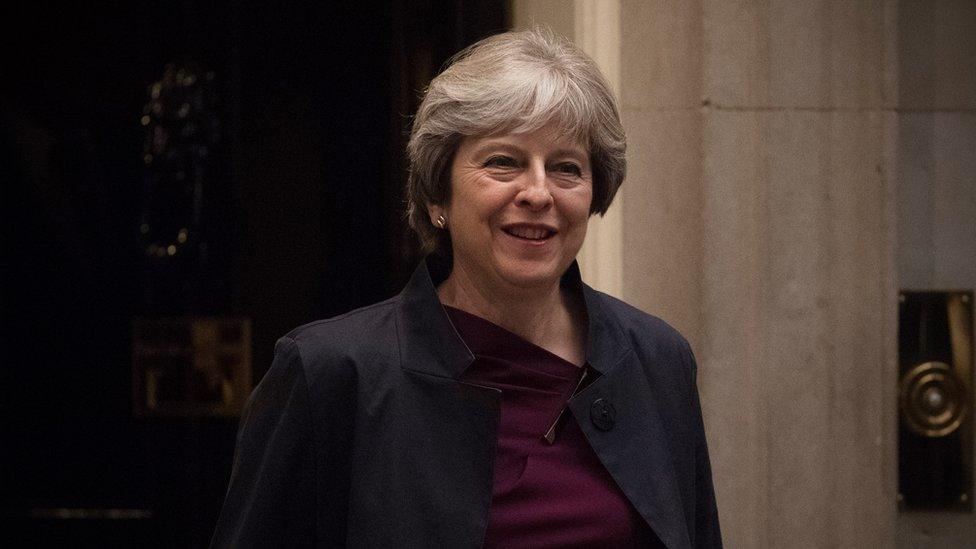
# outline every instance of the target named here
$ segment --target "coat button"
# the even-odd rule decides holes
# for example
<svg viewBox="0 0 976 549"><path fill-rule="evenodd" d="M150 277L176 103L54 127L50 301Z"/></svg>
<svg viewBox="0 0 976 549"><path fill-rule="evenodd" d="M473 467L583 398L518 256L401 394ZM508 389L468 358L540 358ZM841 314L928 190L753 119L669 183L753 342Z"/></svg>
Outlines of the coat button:
<svg viewBox="0 0 976 549"><path fill-rule="evenodd" d="M590 418L594 426L603 431L608 431L613 428L615 420L615 410L612 404L602 398L598 398L592 403L590 411Z"/></svg>

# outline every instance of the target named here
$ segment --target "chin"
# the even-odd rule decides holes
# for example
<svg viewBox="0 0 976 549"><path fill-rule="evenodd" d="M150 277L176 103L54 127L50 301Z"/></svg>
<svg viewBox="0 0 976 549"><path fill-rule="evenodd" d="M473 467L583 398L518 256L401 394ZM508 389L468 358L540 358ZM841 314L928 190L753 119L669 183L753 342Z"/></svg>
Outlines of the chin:
<svg viewBox="0 0 976 549"><path fill-rule="evenodd" d="M500 265L499 271L505 279L515 286L527 288L557 284L568 266L562 267L560 263L553 261L537 261L512 259Z"/></svg>

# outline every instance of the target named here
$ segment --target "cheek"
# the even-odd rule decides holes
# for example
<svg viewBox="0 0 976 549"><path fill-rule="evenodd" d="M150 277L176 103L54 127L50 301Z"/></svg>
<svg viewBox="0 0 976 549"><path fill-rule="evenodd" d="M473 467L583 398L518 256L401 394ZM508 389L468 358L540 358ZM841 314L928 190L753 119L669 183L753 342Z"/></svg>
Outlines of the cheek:
<svg viewBox="0 0 976 549"><path fill-rule="evenodd" d="M463 189L457 189L452 197L452 201L448 209L448 216L452 221L455 238L483 242L498 216L505 207L505 199L496 193L486 191L473 185Z"/></svg>
<svg viewBox="0 0 976 549"><path fill-rule="evenodd" d="M587 230L589 218L587 214L576 220L573 231L577 239L581 242L585 237Z"/></svg>
<svg viewBox="0 0 976 549"><path fill-rule="evenodd" d="M566 197L564 211L567 218L571 223L578 226L581 225L585 227L590 216L590 208L592 199L592 195L591 191L587 190L578 192Z"/></svg>
<svg viewBox="0 0 976 549"><path fill-rule="evenodd" d="M592 201L590 195L588 194L585 200L581 200L578 204L575 213L578 218L585 224L588 220L590 216L590 210Z"/></svg>

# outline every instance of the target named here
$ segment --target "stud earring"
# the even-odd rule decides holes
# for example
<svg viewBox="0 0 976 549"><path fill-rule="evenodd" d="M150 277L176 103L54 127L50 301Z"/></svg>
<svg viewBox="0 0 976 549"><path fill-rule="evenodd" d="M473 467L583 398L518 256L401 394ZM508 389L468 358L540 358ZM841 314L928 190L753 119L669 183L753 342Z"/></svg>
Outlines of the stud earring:
<svg viewBox="0 0 976 549"><path fill-rule="evenodd" d="M436 223L439 228L444 229L446 225L446 220L443 214L439 214L436 220Z"/></svg>

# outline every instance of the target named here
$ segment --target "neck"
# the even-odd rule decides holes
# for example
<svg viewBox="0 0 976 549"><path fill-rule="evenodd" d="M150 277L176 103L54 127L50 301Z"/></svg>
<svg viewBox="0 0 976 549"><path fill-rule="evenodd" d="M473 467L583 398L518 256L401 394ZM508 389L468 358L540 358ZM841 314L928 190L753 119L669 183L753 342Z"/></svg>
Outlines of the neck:
<svg viewBox="0 0 976 549"><path fill-rule="evenodd" d="M584 345L585 323L583 316L583 307L571 293L563 291L558 280L547 286L526 288L510 286L500 290L496 285L480 283L456 265L449 276L438 288L438 295L442 303L484 318L557 355L577 365L582 365L585 359Z"/></svg>

